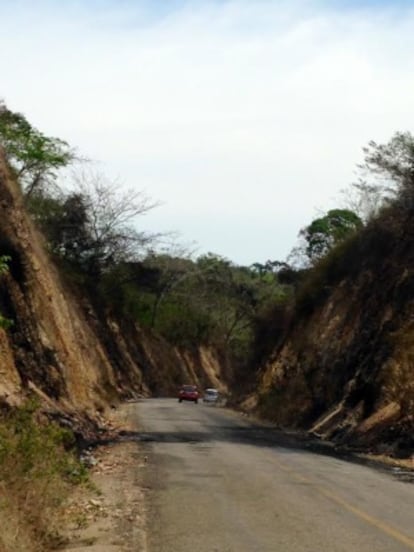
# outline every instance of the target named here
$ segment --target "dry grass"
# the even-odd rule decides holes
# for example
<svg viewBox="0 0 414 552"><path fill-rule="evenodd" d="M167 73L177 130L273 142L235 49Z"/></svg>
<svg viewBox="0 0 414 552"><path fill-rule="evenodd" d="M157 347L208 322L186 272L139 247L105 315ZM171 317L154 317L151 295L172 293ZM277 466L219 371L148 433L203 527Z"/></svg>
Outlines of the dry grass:
<svg viewBox="0 0 414 552"><path fill-rule="evenodd" d="M414 340L414 325L412 324L408 327L404 327L390 336L390 341L394 348L394 353L393 358L389 360L383 370L383 385L386 397L391 402L395 402L400 406L401 416L414 416L414 350L413 346Z"/></svg>
<svg viewBox="0 0 414 552"><path fill-rule="evenodd" d="M72 436L66 431L53 424L39 422L34 403L28 403L24 408L1 416L0 423L0 524L2 529L0 533L0 552L43 552L55 546L59 540L57 521L62 506L73 484L86 479L85 471L70 451Z"/></svg>

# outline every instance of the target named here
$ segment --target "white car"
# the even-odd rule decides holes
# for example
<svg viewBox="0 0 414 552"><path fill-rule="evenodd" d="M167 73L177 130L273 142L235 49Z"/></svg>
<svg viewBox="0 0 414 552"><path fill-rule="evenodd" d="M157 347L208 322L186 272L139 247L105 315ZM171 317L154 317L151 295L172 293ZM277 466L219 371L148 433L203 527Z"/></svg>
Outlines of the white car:
<svg viewBox="0 0 414 552"><path fill-rule="evenodd" d="M204 391L203 400L204 403L217 403L217 402L219 398L219 393L216 389L212 388L209 388Z"/></svg>

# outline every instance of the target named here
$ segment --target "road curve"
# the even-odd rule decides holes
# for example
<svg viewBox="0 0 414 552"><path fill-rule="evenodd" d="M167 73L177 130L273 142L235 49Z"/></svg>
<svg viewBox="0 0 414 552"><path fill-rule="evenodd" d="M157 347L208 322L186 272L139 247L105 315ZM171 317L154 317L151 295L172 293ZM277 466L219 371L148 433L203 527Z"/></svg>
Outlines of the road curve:
<svg viewBox="0 0 414 552"><path fill-rule="evenodd" d="M149 552L401 552L414 551L414 485L395 479L391 474L365 466L302 449L273 429L250 422L233 412L201 404L181 403L171 399L152 399L138 402L136 413L148 454Z"/></svg>

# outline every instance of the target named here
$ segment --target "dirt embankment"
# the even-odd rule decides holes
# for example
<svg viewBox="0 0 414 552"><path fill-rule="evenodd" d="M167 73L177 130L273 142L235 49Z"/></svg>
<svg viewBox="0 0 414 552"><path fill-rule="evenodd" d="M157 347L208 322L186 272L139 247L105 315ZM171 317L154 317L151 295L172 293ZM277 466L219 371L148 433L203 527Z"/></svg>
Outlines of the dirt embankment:
<svg viewBox="0 0 414 552"><path fill-rule="evenodd" d="M414 307L414 226L411 218L399 219L391 212L374 223L316 269L302 290L290 323L284 334L274 335L275 348L261 369L258 393L250 396L245 405L285 427L304 428L337 443L363 449L408 456L414 451L413 429L414 399L414 329L412 318Z"/></svg>

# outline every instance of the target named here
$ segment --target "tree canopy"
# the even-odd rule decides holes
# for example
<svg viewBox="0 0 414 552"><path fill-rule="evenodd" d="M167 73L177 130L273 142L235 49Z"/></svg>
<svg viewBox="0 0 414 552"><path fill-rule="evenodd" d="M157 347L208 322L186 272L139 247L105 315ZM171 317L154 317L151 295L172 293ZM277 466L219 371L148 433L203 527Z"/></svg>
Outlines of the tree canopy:
<svg viewBox="0 0 414 552"><path fill-rule="evenodd" d="M361 228L363 224L360 218L353 211L346 209L334 209L329 211L326 215L314 219L311 224L301 230L300 235L305 239L306 245L305 250L308 257L312 262L326 255L331 248L343 240L352 233Z"/></svg>
<svg viewBox="0 0 414 552"><path fill-rule="evenodd" d="M58 169L66 166L76 158L74 152L66 142L60 139L46 136L28 122L23 114L10 111L4 103L0 101L0 143L3 147L7 160L14 171L18 180L24 189L26 196L30 196L34 192L55 181Z"/></svg>

